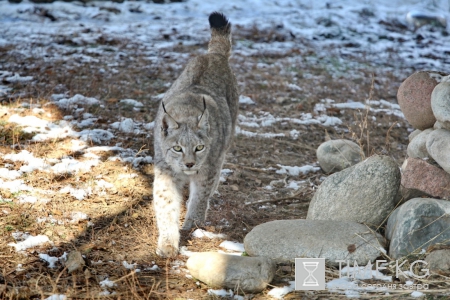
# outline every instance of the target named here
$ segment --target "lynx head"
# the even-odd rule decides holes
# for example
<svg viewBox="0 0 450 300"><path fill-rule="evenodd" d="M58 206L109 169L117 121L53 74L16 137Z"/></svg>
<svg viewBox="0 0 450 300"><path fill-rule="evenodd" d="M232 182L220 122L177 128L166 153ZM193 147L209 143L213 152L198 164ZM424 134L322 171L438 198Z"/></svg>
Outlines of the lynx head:
<svg viewBox="0 0 450 300"><path fill-rule="evenodd" d="M178 118L174 112L174 117L168 114L163 103L162 104L164 112L162 119L161 129L162 133L162 148L165 154L165 159L175 172L182 172L188 175L197 174L201 169L205 161L210 149L211 141L209 134L210 129L209 120L209 114L206 105L205 99L203 97L203 112L196 109L177 109Z"/></svg>

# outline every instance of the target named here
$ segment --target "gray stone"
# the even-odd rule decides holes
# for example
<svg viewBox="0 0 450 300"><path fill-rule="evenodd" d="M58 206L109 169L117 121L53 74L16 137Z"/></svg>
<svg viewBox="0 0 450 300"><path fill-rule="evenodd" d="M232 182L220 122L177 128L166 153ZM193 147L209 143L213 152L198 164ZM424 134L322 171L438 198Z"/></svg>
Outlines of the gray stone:
<svg viewBox="0 0 450 300"><path fill-rule="evenodd" d="M408 137L410 143L418 134L420 134L422 131L418 129L417 129L413 131L413 133L412 131Z"/></svg>
<svg viewBox="0 0 450 300"><path fill-rule="evenodd" d="M426 143L428 135L434 130L432 129L426 129L413 138L408 145L407 149L407 153L409 157L418 158L427 158L430 156L429 155L426 148Z"/></svg>
<svg viewBox="0 0 450 300"><path fill-rule="evenodd" d="M444 129L443 123L442 125L439 121L436 121L433 127L433 129Z"/></svg>
<svg viewBox="0 0 450 300"><path fill-rule="evenodd" d="M329 176L319 187L312 199L308 210L307 219L324 220L334 220L353 221L366 224L377 227L383 223L396 204L396 198L400 183L401 174L398 166L390 157L384 156L373 156L358 164L342 171Z"/></svg>
<svg viewBox="0 0 450 300"><path fill-rule="evenodd" d="M441 126L445 128L450 130L450 75L442 78L440 83L433 89L431 96L431 107L434 115L439 122Z"/></svg>
<svg viewBox="0 0 450 300"><path fill-rule="evenodd" d="M420 252L421 250L433 245L440 243L445 244L450 244L450 202L445 200L440 200L429 198L414 198L401 205L391 215L388 220L386 231L386 236L390 241L389 256L395 259L405 256L416 251Z"/></svg>
<svg viewBox="0 0 450 300"><path fill-rule="evenodd" d="M201 281L214 288L227 288L245 292L254 293L262 291L272 280L276 271L276 263L269 258L263 257L250 257L231 255L214 252L202 252L194 253L188 260L186 265L193 277Z"/></svg>
<svg viewBox="0 0 450 300"><path fill-rule="evenodd" d="M245 251L252 256L262 256L269 257L278 262L293 262L295 258L307 257L308 258L326 258L327 264L338 265L337 260L344 260L357 261L358 265L366 265L368 261L372 261L376 259L384 249L385 244L382 236L369 230L367 226L353 222L324 220L312 220L299 219L295 220L277 220L259 225L252 229L247 235L244 240Z"/></svg>
<svg viewBox="0 0 450 300"><path fill-rule="evenodd" d="M335 140L330 140L323 143L319 146L316 152L317 158L322 169L327 173L331 173L340 171L346 168L356 164L361 161L363 154L359 146L355 143L351 141L343 139L339 139Z"/></svg>
<svg viewBox="0 0 450 300"><path fill-rule="evenodd" d="M425 261L430 265L426 266L430 269L430 271L441 273L449 273L450 271L450 249L440 249L432 252L426 256Z"/></svg>
<svg viewBox="0 0 450 300"><path fill-rule="evenodd" d="M77 270L81 269L85 266L85 262L80 252L78 251L72 251L68 254L67 258L67 262L66 260L65 265L67 269L69 274Z"/></svg>
<svg viewBox="0 0 450 300"><path fill-rule="evenodd" d="M435 130L428 135L426 143L426 147L429 154L447 173L450 173L450 131L445 129L439 129Z"/></svg>

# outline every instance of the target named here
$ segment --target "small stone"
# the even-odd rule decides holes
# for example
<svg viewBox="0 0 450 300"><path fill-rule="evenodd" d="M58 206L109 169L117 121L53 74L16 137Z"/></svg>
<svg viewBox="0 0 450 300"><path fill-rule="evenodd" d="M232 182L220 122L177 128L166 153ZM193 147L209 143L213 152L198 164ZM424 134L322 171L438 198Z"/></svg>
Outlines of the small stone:
<svg viewBox="0 0 450 300"><path fill-rule="evenodd" d="M441 198L450 200L450 174L439 168L428 163L421 159L413 158L409 158L402 164L402 173L401 184L405 190L406 188L411 195L404 194L405 201L414 197L427 195L433 197Z"/></svg>
<svg viewBox="0 0 450 300"><path fill-rule="evenodd" d="M438 121L436 121L433 127L433 129L444 129L444 126Z"/></svg>
<svg viewBox="0 0 450 300"><path fill-rule="evenodd" d="M239 189L238 185L231 185L230 187L232 191L239 191Z"/></svg>
<svg viewBox="0 0 450 300"><path fill-rule="evenodd" d="M80 252L78 251L72 251L68 254L67 258L67 262L66 260L65 265L67 267L69 275L71 272L81 269L85 266L85 262Z"/></svg>
<svg viewBox="0 0 450 300"><path fill-rule="evenodd" d="M422 131L412 139L408 145L407 149L407 153L409 157L418 158L429 158L429 155L427 151L426 144L427 138L429 134L434 130L432 129L427 129L423 131Z"/></svg>
<svg viewBox="0 0 450 300"><path fill-rule="evenodd" d="M445 129L439 129L435 130L428 135L426 143L426 147L429 154L447 173L450 173L450 131Z"/></svg>
<svg viewBox="0 0 450 300"><path fill-rule="evenodd" d="M186 263L186 265L193 277L205 283L209 286L215 288L222 288L237 289L244 292L255 293L262 291L272 280L276 271L276 265L271 259L264 257L251 257L231 255L214 252L201 252L192 254Z"/></svg>
<svg viewBox="0 0 450 300"><path fill-rule="evenodd" d="M396 204L396 198L400 183L400 171L396 163L390 157L384 156L372 156L364 161L327 177L319 187L311 200L307 215L307 219L316 220L330 220L353 221L359 223L363 223L377 227L383 223L394 208Z"/></svg>
<svg viewBox="0 0 450 300"><path fill-rule="evenodd" d="M258 225L245 237L244 242L245 251L252 256L262 256L269 257L280 263L292 262L297 258L303 257L312 258L326 258L326 263L335 266L340 264L335 260L346 260L355 261L360 265L366 265L368 261L373 261L380 255L385 244L382 236L369 230L367 226L353 222L343 221L296 219L298 220L278 220Z"/></svg>
<svg viewBox="0 0 450 300"><path fill-rule="evenodd" d="M443 74L429 71L419 71L408 77L400 86L397 95L398 102L403 113L406 119L414 128L422 130L432 127L436 120L431 107L431 95L435 87L439 82Z"/></svg>
<svg viewBox="0 0 450 300"><path fill-rule="evenodd" d="M289 99L285 97L277 97L275 101L278 104L282 105L287 103Z"/></svg>
<svg viewBox="0 0 450 300"><path fill-rule="evenodd" d="M432 252L426 256L425 260L428 264L428 266L427 267L431 270L430 271L442 273L442 272L446 273L450 273L450 249L439 249L441 250L436 250Z"/></svg>
<svg viewBox="0 0 450 300"><path fill-rule="evenodd" d="M319 146L316 152L317 157L320 165L324 172L328 173L332 173L340 171L346 168L356 164L361 161L363 155L360 149L359 145L351 141L343 139L338 139L336 140L330 140L323 143Z"/></svg>
<svg viewBox="0 0 450 300"><path fill-rule="evenodd" d="M445 128L450 130L450 75L442 78L440 83L435 87L431 95L431 105L434 115L439 122L441 126Z"/></svg>
<svg viewBox="0 0 450 300"><path fill-rule="evenodd" d="M396 209L390 216L387 223L386 232L386 236L390 241L389 256L395 259L405 256L416 251L420 252L432 245L439 244L450 244L450 215L450 202L445 200L440 200L429 198L415 198L406 202Z"/></svg>
<svg viewBox="0 0 450 300"><path fill-rule="evenodd" d="M417 129L413 131L413 133L412 131L408 137L410 143L418 134L420 134L422 131L418 129Z"/></svg>

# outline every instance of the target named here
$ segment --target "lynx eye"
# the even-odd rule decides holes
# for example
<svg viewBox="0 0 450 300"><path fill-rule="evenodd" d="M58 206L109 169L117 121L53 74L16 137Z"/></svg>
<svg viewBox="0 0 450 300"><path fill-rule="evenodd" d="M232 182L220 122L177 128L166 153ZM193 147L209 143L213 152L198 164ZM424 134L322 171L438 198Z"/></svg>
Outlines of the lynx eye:
<svg viewBox="0 0 450 300"><path fill-rule="evenodd" d="M172 149L176 152L181 152L182 151L182 147L180 146L174 146Z"/></svg>
<svg viewBox="0 0 450 300"><path fill-rule="evenodd" d="M204 145L199 145L195 148L195 152L196 150L198 152L203 150L204 149Z"/></svg>

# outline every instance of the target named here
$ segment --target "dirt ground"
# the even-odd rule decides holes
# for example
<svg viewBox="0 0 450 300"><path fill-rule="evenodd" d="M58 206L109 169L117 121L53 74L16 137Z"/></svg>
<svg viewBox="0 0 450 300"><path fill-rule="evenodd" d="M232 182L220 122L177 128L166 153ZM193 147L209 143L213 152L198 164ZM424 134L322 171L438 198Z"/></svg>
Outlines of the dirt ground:
<svg viewBox="0 0 450 300"><path fill-rule="evenodd" d="M20 204L0 200L0 296L5 299L43 299L55 293L64 294L71 299L219 299L207 293L207 286L186 277L183 264L187 258L181 255L171 261L155 256L156 231L152 205L153 165L141 165L136 171L120 162L108 161L108 152L103 163L87 173L58 176L38 171L28 174L26 182L39 189L57 190L69 184L87 184L99 176L114 183L114 191L103 196L95 195L81 201L56 193L49 196L51 202L36 204ZM366 156L377 154L390 155L400 166L405 157L410 127L403 118L384 113L375 113L364 110L327 108L326 114L342 119L343 124L338 126L304 125L278 121L269 127L259 128L258 132L286 133L286 137L264 138L237 136L224 167L234 171L219 188L220 195L213 199L206 229L212 232L227 234L229 240L242 242L246 234L259 224L272 220L305 218L313 193L327 175L321 171L297 176L288 176L275 173L278 164L292 166L317 165L315 150L326 139L348 138L360 144ZM135 41L99 39L97 45L113 45L126 55L98 57L99 62L51 62L26 58L0 47L0 64L8 65L8 71L32 76L38 81L33 84L12 83L13 92L1 99L3 108L13 109L23 115L34 115L32 109L20 109L22 102L38 104L56 120L73 112L59 110L49 99L52 94L69 91L70 96L80 94L105 100L105 108L90 107L89 112L100 118L93 128L105 128L120 117L132 117L135 121L150 122L154 119L159 102L154 96L166 91L169 83L174 81L189 58L205 51L207 45L181 46L173 51L186 54L177 56L167 55L157 68L148 66ZM297 38L298 46L283 52L266 51L250 56L237 53L232 55L231 64L238 80L241 94L250 97L256 105L240 105L240 113L258 115L267 112L277 117L298 117L303 113L314 113L314 106L323 99L333 99L338 103L381 99L396 104L396 93L400 83L415 70L401 65L367 61L364 56L352 57L341 55L339 49L330 48L326 56L318 56L313 46ZM69 139L40 143L29 142L30 137L15 126L4 122L0 135L0 153L5 154L27 149L37 157L60 158L66 155L79 158L79 153L69 151ZM70 274L59 264L53 270L37 256L42 251L56 257L73 250L81 251L88 263L84 270ZM51 245L27 250L27 255L17 253L7 244L15 241L10 234L16 230L34 234L47 234L57 248L53 251ZM250 42L295 40L288 33L281 31L240 30L236 27L234 39ZM153 155L152 136L118 133L108 145L122 143L122 147L136 149L147 155ZM74 224L52 224L36 222L37 216L65 217L74 210L85 212L94 225L89 227L87 220ZM222 240L197 239L183 232L182 245L191 251L217 251ZM271 287L258 294L245 296L249 299L265 299L272 286L282 286L294 278L293 266L279 266ZM326 291L316 293L299 291L288 294L285 299L328 299L346 297ZM282 186L270 190L263 188L276 180L305 180L309 183L297 191ZM100 296L99 282L107 277L117 285L109 290L115 294ZM139 111L118 104L118 100L130 98L143 102L145 106ZM363 294L361 298L408 297L410 293L397 292L389 295ZM124 261L137 264L141 272L130 271L120 263ZM139 173L137 177L124 180L117 176L123 171ZM117 73L102 72L108 63L116 63ZM300 132L297 140L290 138L288 133L295 128ZM16 198L5 190L0 190L1 199ZM302 90L290 90L285 83L295 83ZM447 289L444 283L436 283L434 290ZM335 270L329 270L327 278L338 278ZM1 115L0 121L6 121L10 115ZM155 264L160 267L156 270L149 270ZM71 40L60 40L64 44L70 44ZM17 270L17 264L22 264L22 270ZM0 157L0 165L7 162Z"/></svg>

